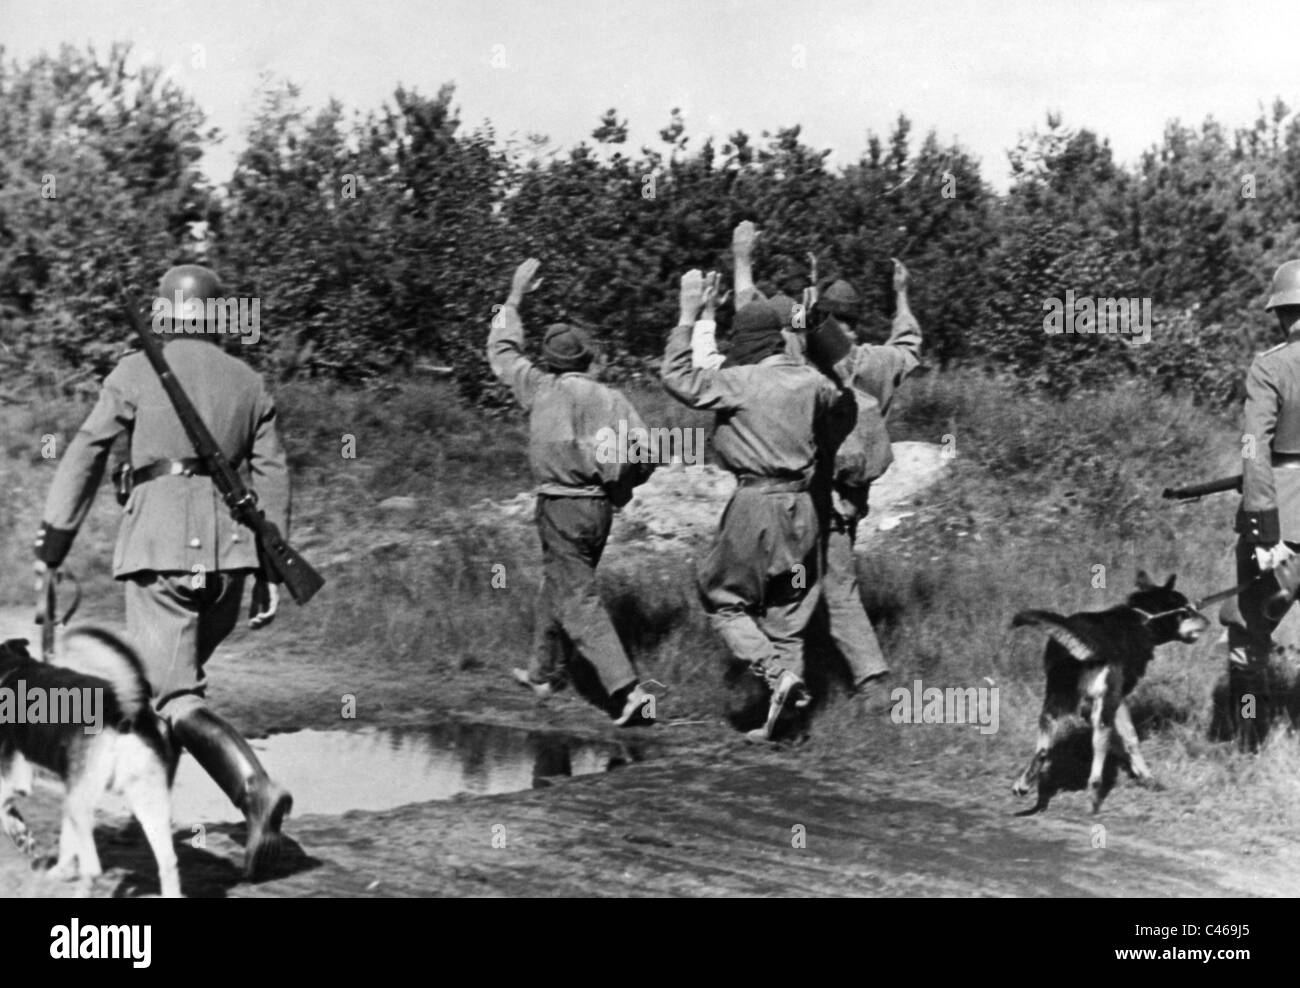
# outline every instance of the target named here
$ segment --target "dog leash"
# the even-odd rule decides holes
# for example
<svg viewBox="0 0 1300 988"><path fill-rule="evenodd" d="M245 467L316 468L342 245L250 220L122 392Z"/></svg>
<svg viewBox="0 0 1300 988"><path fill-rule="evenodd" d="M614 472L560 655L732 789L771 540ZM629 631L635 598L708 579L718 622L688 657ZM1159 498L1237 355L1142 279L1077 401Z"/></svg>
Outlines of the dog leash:
<svg viewBox="0 0 1300 988"><path fill-rule="evenodd" d="M1151 614L1135 607L1131 608L1143 616L1144 624L1160 618L1190 611L1201 612L1211 604L1234 597L1248 589L1263 577L1266 573L1260 573L1245 582L1231 588L1213 593L1195 601L1191 601L1185 606Z"/></svg>
<svg viewBox="0 0 1300 988"><path fill-rule="evenodd" d="M54 656L55 625L66 626L79 607L82 596L82 589L79 581L72 572L54 568L46 573L41 589L36 622L42 629L41 661L49 662ZM57 601L56 586L65 579L73 585L74 597L61 620L57 616Z"/></svg>

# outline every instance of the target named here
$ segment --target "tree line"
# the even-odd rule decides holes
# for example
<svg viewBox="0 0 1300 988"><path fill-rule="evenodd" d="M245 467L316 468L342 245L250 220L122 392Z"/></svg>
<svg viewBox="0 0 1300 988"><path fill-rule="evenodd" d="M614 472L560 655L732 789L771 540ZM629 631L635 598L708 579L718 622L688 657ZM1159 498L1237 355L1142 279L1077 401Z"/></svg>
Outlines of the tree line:
<svg viewBox="0 0 1300 988"><path fill-rule="evenodd" d="M626 120L611 108L576 147L560 147L539 134L501 139L489 125L466 127L448 84L432 96L399 87L380 109L311 108L291 82L266 80L232 178L220 187L203 174L203 155L218 137L191 96L158 67L131 68L126 46L103 53L69 47L19 63L0 55L0 363L8 379L64 387L107 371L125 346L118 283L147 298L163 268L196 260L218 268L232 295L261 298L264 340L240 354L277 377L316 377L372 385L429 365L448 365L469 401L503 403L482 356L486 328L518 259L539 256L546 280L529 304L533 325L562 319L588 326L601 342L610 372L623 378L651 374L676 310L676 280L687 267L730 269L730 231L743 218L759 224L759 287L795 294L809 281L811 252L822 280L847 277L864 297L868 335L886 333L892 306L889 257L899 257L913 270L913 306L925 328L927 360L934 366L975 365L1060 394L1130 379L1221 406L1237 400L1249 354L1271 343L1262 304L1274 266L1300 253L1300 120L1278 99L1248 127L1172 122L1135 164L1120 165L1105 139L1050 114L1008 151L1009 189L997 192L982 172L998 168L899 119L887 135L871 135L857 160L835 164L793 125L719 140L691 135L675 110L651 146L630 147ZM1147 300L1149 340L1118 333L1052 333L1044 325L1070 292L1073 300Z"/></svg>

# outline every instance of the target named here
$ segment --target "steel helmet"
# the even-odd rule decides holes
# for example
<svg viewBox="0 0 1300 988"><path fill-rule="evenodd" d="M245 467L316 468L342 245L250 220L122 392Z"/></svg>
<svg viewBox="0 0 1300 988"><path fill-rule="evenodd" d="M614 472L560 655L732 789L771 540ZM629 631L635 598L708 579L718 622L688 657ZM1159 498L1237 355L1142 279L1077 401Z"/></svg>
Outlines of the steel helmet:
<svg viewBox="0 0 1300 988"><path fill-rule="evenodd" d="M1270 296L1265 307L1266 311L1283 306L1300 305L1300 260L1291 260L1281 265L1273 276Z"/></svg>
<svg viewBox="0 0 1300 988"><path fill-rule="evenodd" d="M172 267L160 279L158 291L159 301L165 300L169 306L174 306L177 292L179 292L181 300L188 307L192 300L197 301L198 305L194 313L201 322L205 319L206 300L222 296L223 290L219 276L211 269L204 266L189 264ZM180 318L183 313L173 313L173 318Z"/></svg>

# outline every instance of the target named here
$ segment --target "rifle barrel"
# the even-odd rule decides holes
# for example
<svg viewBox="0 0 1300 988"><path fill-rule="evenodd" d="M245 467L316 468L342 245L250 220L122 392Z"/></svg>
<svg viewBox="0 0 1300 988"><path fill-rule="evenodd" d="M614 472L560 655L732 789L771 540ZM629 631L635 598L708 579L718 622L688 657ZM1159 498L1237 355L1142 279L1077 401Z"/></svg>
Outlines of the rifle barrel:
<svg viewBox="0 0 1300 988"><path fill-rule="evenodd" d="M1162 498L1172 500L1187 500L1230 491L1240 491L1242 486L1242 475L1238 475L1196 485L1179 488L1166 488L1162 493Z"/></svg>

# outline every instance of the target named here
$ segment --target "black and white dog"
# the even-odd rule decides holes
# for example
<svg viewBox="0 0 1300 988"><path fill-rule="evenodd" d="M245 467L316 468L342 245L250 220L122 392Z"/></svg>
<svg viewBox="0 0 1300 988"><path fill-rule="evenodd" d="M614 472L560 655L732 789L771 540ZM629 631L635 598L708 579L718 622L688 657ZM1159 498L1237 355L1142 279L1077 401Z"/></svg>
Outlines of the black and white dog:
<svg viewBox="0 0 1300 988"><path fill-rule="evenodd" d="M176 857L172 839L170 787L175 764L166 730L150 705L150 690L135 651L115 635L100 629L77 629L65 635L56 665L38 661L29 654L25 639L0 642L0 794L0 818L5 833L28 854L35 844L15 800L31 791L33 763L59 776L66 788L58 857L53 873L60 878L92 878L102 873L93 835L95 810L106 789L121 793L141 826L157 861L162 896L181 896Z"/></svg>
<svg viewBox="0 0 1300 988"><path fill-rule="evenodd" d="M1141 679L1158 645L1176 641L1193 644L1210 624L1184 595L1174 590L1174 575L1162 586L1154 585L1145 572L1138 573L1137 590L1124 604L1099 612L1084 612L1066 616L1039 610L1017 612L1011 626L1037 625L1050 636L1044 656L1047 684L1035 753L1011 790L1022 797L1038 783L1037 811L1045 807L1051 794L1049 769L1052 748L1069 718L1079 717L1092 724L1092 758L1088 784L1094 814L1104 798L1103 773L1106 757L1118 736L1117 753L1125 758L1134 777L1140 781L1150 780L1150 772L1138 746L1138 738L1125 700Z"/></svg>

